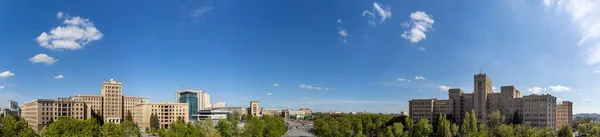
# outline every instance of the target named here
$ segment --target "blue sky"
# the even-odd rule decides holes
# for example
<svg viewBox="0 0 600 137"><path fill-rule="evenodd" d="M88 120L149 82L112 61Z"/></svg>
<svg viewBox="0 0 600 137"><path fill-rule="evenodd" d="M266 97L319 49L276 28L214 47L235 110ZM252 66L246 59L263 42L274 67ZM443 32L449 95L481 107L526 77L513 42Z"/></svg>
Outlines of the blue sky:
<svg viewBox="0 0 600 137"><path fill-rule="evenodd" d="M174 101L176 89L205 89L211 94L212 102L224 101L230 106L246 106L250 100L260 100L262 106L272 108L290 108L308 107L318 111L362 111L396 113L407 110L408 100L415 98L447 98L446 87L462 88L466 92L472 92L473 75L481 71L489 75L495 87L514 85L525 95L533 93L549 93L562 99L575 102L574 112L600 112L599 104L600 73L600 3L589 0L547 0L533 1L513 0L491 1L400 1L383 0L373 1L351 0L326 1L320 0L286 1L276 0L261 1L253 0L238 1L228 0L198 1L72 1L0 1L0 101L16 100L22 103L33 99L65 97L77 94L99 94L101 81L112 78L124 81L124 95L144 96L153 101Z"/></svg>

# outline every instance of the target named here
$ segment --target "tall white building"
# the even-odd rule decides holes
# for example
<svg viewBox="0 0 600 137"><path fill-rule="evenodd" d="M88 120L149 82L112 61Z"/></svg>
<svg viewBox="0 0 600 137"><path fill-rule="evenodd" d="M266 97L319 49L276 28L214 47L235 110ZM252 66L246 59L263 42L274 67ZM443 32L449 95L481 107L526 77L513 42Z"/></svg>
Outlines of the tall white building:
<svg viewBox="0 0 600 137"><path fill-rule="evenodd" d="M212 104L212 108L225 108L226 107L226 103L224 102L215 102L217 103Z"/></svg>
<svg viewBox="0 0 600 137"><path fill-rule="evenodd" d="M210 95L206 92L202 92L199 94L199 98L200 106L199 104L200 110L204 110L209 109L213 106L212 105L210 102Z"/></svg>

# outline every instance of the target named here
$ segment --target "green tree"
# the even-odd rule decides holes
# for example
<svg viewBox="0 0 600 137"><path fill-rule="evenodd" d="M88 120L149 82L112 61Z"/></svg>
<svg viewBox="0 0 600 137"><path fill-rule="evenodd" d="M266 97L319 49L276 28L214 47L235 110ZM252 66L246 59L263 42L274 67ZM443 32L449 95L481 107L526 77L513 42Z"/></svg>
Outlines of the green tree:
<svg viewBox="0 0 600 137"><path fill-rule="evenodd" d="M229 121L227 120L219 120L219 122L217 124L216 128L218 132L219 132L222 137L232 137L233 135L233 127Z"/></svg>
<svg viewBox="0 0 600 137"><path fill-rule="evenodd" d="M150 133L150 131L148 127L145 128L145 133L148 134Z"/></svg>
<svg viewBox="0 0 600 137"><path fill-rule="evenodd" d="M475 133L476 131L477 133L477 120L476 118L473 110L470 111L472 112L467 112L465 113L465 117L461 126L461 131L462 135L466 135L467 136Z"/></svg>
<svg viewBox="0 0 600 137"><path fill-rule="evenodd" d="M574 135L573 131L572 131L570 126L567 124L563 124L565 125L562 125L558 131L558 137L573 137Z"/></svg>
<svg viewBox="0 0 600 137"><path fill-rule="evenodd" d="M515 130L513 126L505 124L501 124L495 128L498 128L494 131L497 131L495 135L495 136L500 137L513 137L515 136L514 132Z"/></svg>
<svg viewBox="0 0 600 137"><path fill-rule="evenodd" d="M521 124L522 122L521 115L520 117L519 112L520 111L516 110L513 115L511 122L511 124Z"/></svg>
<svg viewBox="0 0 600 137"><path fill-rule="evenodd" d="M261 120L262 122L263 120L265 124L266 123L264 130L264 136L269 137L280 137L285 134L286 131L287 133L287 128L285 127L285 123L283 119L284 118L279 117L265 116L263 116ZM340 127L342 126L338 126L338 128Z"/></svg>
<svg viewBox="0 0 600 137"><path fill-rule="evenodd" d="M128 110L125 118L125 121L133 121L133 117L131 112Z"/></svg>
<svg viewBox="0 0 600 137"><path fill-rule="evenodd" d="M504 114L503 116L499 110L495 110L490 113L488 114L487 115L488 124L490 128L494 128L504 123L506 119L505 120Z"/></svg>
<svg viewBox="0 0 600 137"><path fill-rule="evenodd" d="M160 128L160 122L156 113L152 113L150 119L150 126L152 131L155 132L153 131Z"/></svg>
<svg viewBox="0 0 600 137"><path fill-rule="evenodd" d="M264 137L265 135L264 133L266 125L265 121L263 121L259 119L256 117L250 117L250 118L246 120L245 129L246 127L244 136L245 135L247 137Z"/></svg>
<svg viewBox="0 0 600 137"><path fill-rule="evenodd" d="M71 117L59 117L56 121L51 124L47 126L41 131L40 135L46 137L57 137L68 136L87 137L91 137L100 136L101 132L100 131L101 127L96 121L94 118L85 120L78 120Z"/></svg>
<svg viewBox="0 0 600 137"><path fill-rule="evenodd" d="M458 125L454 124L452 124L451 127L451 132L453 137L455 137L459 135L459 129Z"/></svg>
<svg viewBox="0 0 600 137"><path fill-rule="evenodd" d="M405 134L403 130L404 126L403 127L402 123L394 123L392 127L393 133L395 137L401 137L405 135L403 134Z"/></svg>
<svg viewBox="0 0 600 137"><path fill-rule="evenodd" d="M32 130L34 129L29 128L27 122L22 118L17 118L10 115L6 115L8 116L2 117L0 124L1 127L0 134L1 137L32 137L39 136Z"/></svg>
<svg viewBox="0 0 600 137"><path fill-rule="evenodd" d="M413 135L414 122L411 118L407 116L406 118L405 116L405 121L404 125L405 127L404 131L406 136L410 136L412 137Z"/></svg>
<svg viewBox="0 0 600 137"><path fill-rule="evenodd" d="M432 126L430 125L428 120L426 119L420 119L415 125L413 128L413 132L412 136L417 137L427 137L431 134L432 130Z"/></svg>
<svg viewBox="0 0 600 137"><path fill-rule="evenodd" d="M127 137L137 137L141 136L141 132L139 128L136 124L131 121L128 121L126 120L119 125L121 129L124 136Z"/></svg>
<svg viewBox="0 0 600 137"><path fill-rule="evenodd" d="M437 129L436 133L437 137L451 137L452 135L450 128L450 122L447 120L445 115L443 115L440 113L437 119Z"/></svg>
<svg viewBox="0 0 600 137"><path fill-rule="evenodd" d="M209 119L206 119L195 123L194 127L203 135L201 136L210 137L216 137L220 136L220 133L214 127L213 121Z"/></svg>
<svg viewBox="0 0 600 137"><path fill-rule="evenodd" d="M118 137L123 136L122 130L120 126L114 123L110 122L108 122L101 126L101 132L102 136L107 137Z"/></svg>

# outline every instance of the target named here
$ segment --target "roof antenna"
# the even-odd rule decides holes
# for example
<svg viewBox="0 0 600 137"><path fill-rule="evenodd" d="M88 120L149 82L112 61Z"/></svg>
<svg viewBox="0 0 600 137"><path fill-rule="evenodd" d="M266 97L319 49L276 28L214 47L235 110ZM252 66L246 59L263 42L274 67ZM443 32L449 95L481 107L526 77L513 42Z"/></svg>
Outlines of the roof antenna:
<svg viewBox="0 0 600 137"><path fill-rule="evenodd" d="M480 68L479 70L479 74L482 74L482 72Z"/></svg>

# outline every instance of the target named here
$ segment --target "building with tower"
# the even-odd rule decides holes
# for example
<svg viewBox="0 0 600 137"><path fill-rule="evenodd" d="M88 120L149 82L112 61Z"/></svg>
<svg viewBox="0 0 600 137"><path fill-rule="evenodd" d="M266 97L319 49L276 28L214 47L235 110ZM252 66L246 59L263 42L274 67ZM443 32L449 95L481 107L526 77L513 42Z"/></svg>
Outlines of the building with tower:
<svg viewBox="0 0 600 137"><path fill-rule="evenodd" d="M447 115L454 122L461 124L465 117L465 113L474 111L479 123L486 123L487 114L498 111L509 121L518 121L524 123L528 123L536 127L548 127L554 129L558 128L562 124L572 124L572 102L565 101L557 105L556 101L557 97L547 94L538 95L534 94L521 97L521 93L515 86L501 86L500 92L492 92L492 80L485 74L474 74L474 86L473 93L464 93L462 89L458 88L452 88L448 90L448 100L434 98L430 99L414 99L409 101L409 115L414 120L423 119L427 119L435 124L439 114Z"/></svg>
<svg viewBox="0 0 600 137"><path fill-rule="evenodd" d="M176 102L179 103L185 103L189 104L188 115L188 119L191 120L196 120L194 116L195 114L201 110L206 110L211 108L213 104L210 104L210 96L207 92L200 90L180 90L176 92Z"/></svg>

